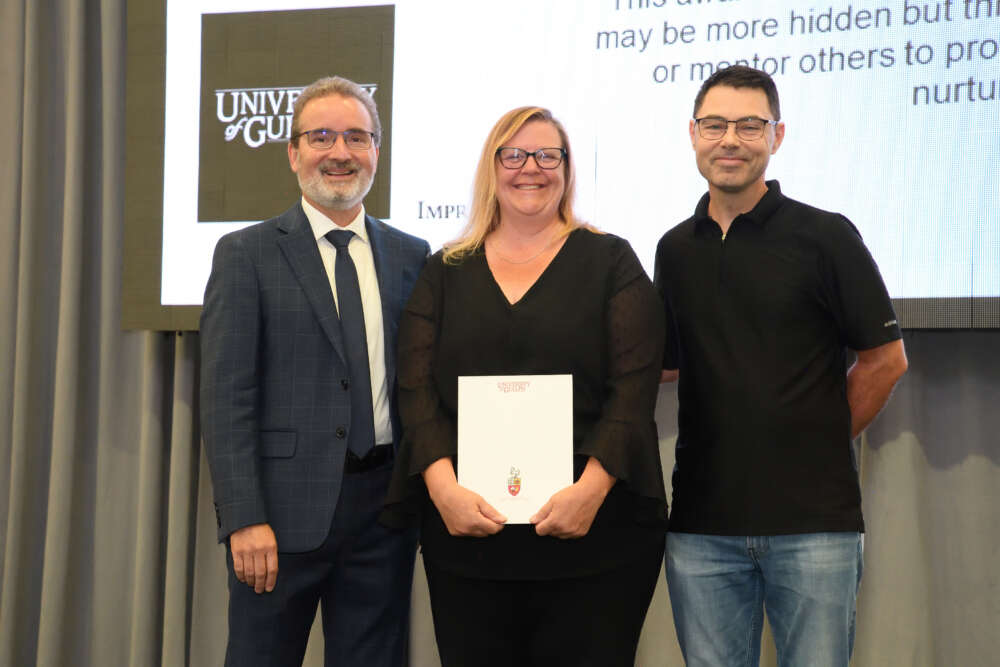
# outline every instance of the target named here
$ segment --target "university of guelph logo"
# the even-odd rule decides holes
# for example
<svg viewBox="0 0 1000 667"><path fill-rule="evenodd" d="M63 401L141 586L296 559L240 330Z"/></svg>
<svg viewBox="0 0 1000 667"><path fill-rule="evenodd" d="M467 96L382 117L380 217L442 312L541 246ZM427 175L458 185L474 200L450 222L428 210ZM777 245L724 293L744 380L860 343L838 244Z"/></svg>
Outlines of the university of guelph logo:
<svg viewBox="0 0 1000 667"><path fill-rule="evenodd" d="M286 208L301 197L298 181L289 170L287 151L294 108L304 86L321 77L339 74L357 82L376 101L382 116L384 141L372 188L364 204L367 211L376 217L389 217L392 131L395 12L394 2L376 6L299 9L257 9L258 3L187 2L191 13L201 16L200 47L200 77L198 81L198 162L196 171L199 223L250 222ZM308 46L309 58L289 52L288 35ZM341 4L345 3L262 3L267 6ZM217 9L203 9L225 3L228 10ZM190 49L177 58L187 59ZM245 5L256 8L243 12Z"/></svg>
<svg viewBox="0 0 1000 667"><path fill-rule="evenodd" d="M216 118L225 126L224 137L226 142L230 142L239 136L249 148L257 148L268 142L287 142L291 133L293 110L295 101L303 90L303 86L293 87L223 89L215 89L216 105ZM378 84L358 84L370 95L374 95Z"/></svg>
<svg viewBox="0 0 1000 667"><path fill-rule="evenodd" d="M507 490L511 496L517 496L521 488L521 483L522 483L520 470L512 466L510 470L510 473L507 479Z"/></svg>

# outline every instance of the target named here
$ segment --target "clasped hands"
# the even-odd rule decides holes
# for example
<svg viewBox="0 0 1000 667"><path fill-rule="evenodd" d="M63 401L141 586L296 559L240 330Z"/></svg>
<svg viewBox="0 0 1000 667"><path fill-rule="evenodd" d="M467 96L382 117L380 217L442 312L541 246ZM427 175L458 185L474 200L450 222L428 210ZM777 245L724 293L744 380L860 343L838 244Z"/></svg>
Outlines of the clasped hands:
<svg viewBox="0 0 1000 667"><path fill-rule="evenodd" d="M578 481L554 494L529 520L538 535L568 539L582 537L588 533L597 512L616 479L606 472L597 459L591 457ZM502 529L507 519L478 494L458 484L453 465L449 458L442 458L430 465L424 472L424 478L429 494L451 535L483 537L497 533Z"/></svg>

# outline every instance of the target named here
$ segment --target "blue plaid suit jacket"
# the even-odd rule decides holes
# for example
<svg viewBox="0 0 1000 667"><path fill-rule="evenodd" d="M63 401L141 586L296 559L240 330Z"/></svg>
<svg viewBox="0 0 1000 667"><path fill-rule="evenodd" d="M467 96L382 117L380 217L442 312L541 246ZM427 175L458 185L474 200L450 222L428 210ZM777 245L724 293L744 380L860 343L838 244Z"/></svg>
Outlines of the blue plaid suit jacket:
<svg viewBox="0 0 1000 667"><path fill-rule="evenodd" d="M312 229L299 202L280 216L222 237L216 247L201 318L201 374L200 397L201 427L212 478L220 541L242 526L268 522L276 533L279 552L302 552L317 548L326 538L339 495L347 441L337 435L350 427L350 397L342 382L348 374L336 306ZM430 250L427 242L403 233L368 215L366 222L379 284L385 334L385 353L394 438L402 434L396 403L396 344L399 316Z"/></svg>

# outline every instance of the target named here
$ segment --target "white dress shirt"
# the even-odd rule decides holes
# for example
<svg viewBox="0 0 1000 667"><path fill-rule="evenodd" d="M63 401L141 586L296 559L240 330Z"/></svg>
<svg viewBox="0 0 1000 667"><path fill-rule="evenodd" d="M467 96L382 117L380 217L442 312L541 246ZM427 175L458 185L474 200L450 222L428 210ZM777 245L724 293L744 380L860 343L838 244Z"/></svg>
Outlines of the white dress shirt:
<svg viewBox="0 0 1000 667"><path fill-rule="evenodd" d="M301 203L314 234L336 304L337 294L335 279L336 248L324 236L337 228L355 232L347 248L355 265L361 294L367 340L374 418L375 444L387 444L393 442L385 362L385 344L381 302L378 282L372 251L365 224L365 211L363 207L347 227L340 227L303 198Z"/></svg>

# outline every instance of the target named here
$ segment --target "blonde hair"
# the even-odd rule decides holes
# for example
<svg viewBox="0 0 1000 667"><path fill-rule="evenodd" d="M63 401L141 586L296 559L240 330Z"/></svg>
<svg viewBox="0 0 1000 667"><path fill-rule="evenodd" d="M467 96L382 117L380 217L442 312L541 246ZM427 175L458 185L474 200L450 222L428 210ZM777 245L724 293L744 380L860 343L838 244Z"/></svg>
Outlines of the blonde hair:
<svg viewBox="0 0 1000 667"><path fill-rule="evenodd" d="M443 261L448 264L456 264L481 248L487 235L495 229L500 221L500 210L497 198L496 151L502 146L528 122L548 122L557 130L566 154L562 167L564 172L565 188L558 207L558 215L563 224L560 234L564 236L580 227L598 231L586 223L577 219L573 212L572 203L575 196L575 173L568 137L564 127L548 109L534 106L516 108L506 113L496 122L485 141L476 170L468 220L459 237L444 246Z"/></svg>

